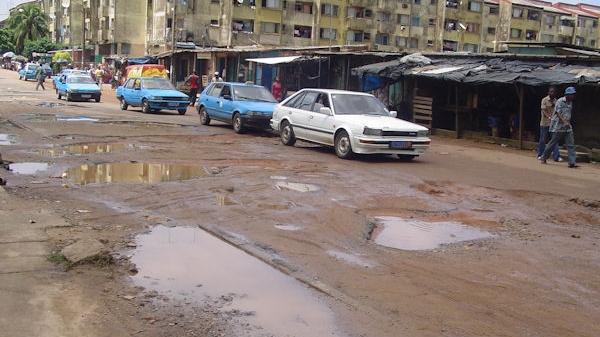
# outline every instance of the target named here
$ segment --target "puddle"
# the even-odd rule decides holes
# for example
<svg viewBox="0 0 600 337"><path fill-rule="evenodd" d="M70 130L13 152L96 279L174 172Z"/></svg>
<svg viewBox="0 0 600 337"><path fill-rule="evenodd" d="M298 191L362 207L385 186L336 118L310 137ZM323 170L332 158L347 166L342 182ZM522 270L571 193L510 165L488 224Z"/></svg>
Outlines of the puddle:
<svg viewBox="0 0 600 337"><path fill-rule="evenodd" d="M137 247L131 259L139 271L132 279L138 285L149 291L155 291L180 300L204 302L227 298L221 310L229 312L237 310L243 313L252 313L242 318L252 325L260 326L268 335L287 337L341 336L335 326L334 315L325 303L318 298L314 292L293 278L282 273L261 261L197 228L190 228L157 226L150 233L139 235L136 240Z"/></svg>
<svg viewBox="0 0 600 337"><path fill-rule="evenodd" d="M282 189L288 190L305 193L306 192L315 192L320 190L320 187L315 185L302 183L296 183L284 181L278 181L275 185L276 188L280 190L284 190Z"/></svg>
<svg viewBox="0 0 600 337"><path fill-rule="evenodd" d="M404 250L427 250L439 248L443 245L465 241L483 239L493 237L491 233L484 231L456 222L428 222L410 219L405 219L394 217L377 217L376 219L380 224L373 235L375 243L384 246Z"/></svg>
<svg viewBox="0 0 600 337"><path fill-rule="evenodd" d="M14 163L9 165L9 168L13 173L23 175L31 175L35 174L39 172L46 171L50 165L48 163L36 162L24 162L22 163Z"/></svg>
<svg viewBox="0 0 600 337"><path fill-rule="evenodd" d="M225 206L236 205L236 202L234 201L229 197L225 195L219 194L217 195L216 196L216 202L218 206Z"/></svg>
<svg viewBox="0 0 600 337"><path fill-rule="evenodd" d="M97 122L99 119L92 118L87 116L58 116L57 115L56 120L62 122Z"/></svg>
<svg viewBox="0 0 600 337"><path fill-rule="evenodd" d="M0 134L0 145L11 145L16 144L16 141L15 136L7 134Z"/></svg>
<svg viewBox="0 0 600 337"><path fill-rule="evenodd" d="M287 180L288 178L284 176L270 176L270 179L275 180Z"/></svg>
<svg viewBox="0 0 600 337"><path fill-rule="evenodd" d="M66 105L62 103L44 102L42 103L36 104L36 106L47 108L53 108L62 107Z"/></svg>
<svg viewBox="0 0 600 337"><path fill-rule="evenodd" d="M357 255L342 252L333 250L330 250L326 253L336 259L350 264L359 266L367 268L373 267L374 265L373 263Z"/></svg>
<svg viewBox="0 0 600 337"><path fill-rule="evenodd" d="M39 150L40 155L51 157L57 157L64 156L70 154L79 155L86 154L109 153L113 152L122 151L126 149L132 149L136 148L131 144L111 143L92 143L88 144L80 144L67 146L66 148L57 148L45 149Z"/></svg>
<svg viewBox="0 0 600 337"><path fill-rule="evenodd" d="M294 225L278 224L274 226L275 228L286 231L297 231L302 230L303 227L296 225Z"/></svg>
<svg viewBox="0 0 600 337"><path fill-rule="evenodd" d="M144 183L151 184L170 181L178 181L207 176L208 175L203 166L170 164L132 163L106 163L95 165L84 165L68 169L65 173L65 176L78 184L83 185L97 183Z"/></svg>

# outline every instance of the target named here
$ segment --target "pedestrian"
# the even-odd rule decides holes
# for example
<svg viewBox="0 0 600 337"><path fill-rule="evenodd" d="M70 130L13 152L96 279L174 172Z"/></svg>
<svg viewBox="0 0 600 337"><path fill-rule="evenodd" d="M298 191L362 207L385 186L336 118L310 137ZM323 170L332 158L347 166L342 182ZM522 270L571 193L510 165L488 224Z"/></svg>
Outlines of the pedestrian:
<svg viewBox="0 0 600 337"><path fill-rule="evenodd" d="M97 81L98 85L101 85L103 81L102 79L104 74L104 72L99 64L95 72L96 83Z"/></svg>
<svg viewBox="0 0 600 337"><path fill-rule="evenodd" d="M276 77L274 82L273 82L271 90L272 94L277 101L280 102L282 98L282 85L280 81L279 77Z"/></svg>
<svg viewBox="0 0 600 337"><path fill-rule="evenodd" d="M572 107L576 92L575 87L569 87L565 89L564 96L556 101L555 109L550 122L550 132L552 133L552 137L550 141L547 145L541 159L541 163L545 164L554 146L564 140L568 153L568 168L576 168L576 156L574 148L574 137L571 123L572 111Z"/></svg>
<svg viewBox="0 0 600 337"><path fill-rule="evenodd" d="M541 104L541 108L540 129L538 149L537 156L538 160L542 160L541 159L546 147L546 142L551 138L549 133L550 125L550 121L554 112L557 98L557 90L555 86L550 86L548 91L548 95L542 99ZM559 147L557 143L552 150L552 157L554 161L558 162L562 162L562 158L560 158Z"/></svg>
<svg viewBox="0 0 600 337"><path fill-rule="evenodd" d="M217 72L215 72L213 78L212 77L211 82L223 82L223 80L220 76L220 74L217 70Z"/></svg>
<svg viewBox="0 0 600 337"><path fill-rule="evenodd" d="M45 82L46 75L44 70L40 65L36 70L35 76L37 81L36 88L36 92L37 90L38 92L40 85L45 92L44 82Z"/></svg>
<svg viewBox="0 0 600 337"><path fill-rule="evenodd" d="M198 76L196 71L193 71L185 80L185 84L189 84L190 88L190 106L194 106L196 101L198 92L200 85L200 77Z"/></svg>

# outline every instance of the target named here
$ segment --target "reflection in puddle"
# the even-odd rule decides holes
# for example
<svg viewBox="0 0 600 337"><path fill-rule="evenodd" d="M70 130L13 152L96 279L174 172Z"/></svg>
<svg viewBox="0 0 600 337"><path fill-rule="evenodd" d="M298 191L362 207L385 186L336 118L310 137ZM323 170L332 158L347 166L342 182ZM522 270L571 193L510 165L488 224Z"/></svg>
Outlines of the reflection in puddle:
<svg viewBox="0 0 600 337"><path fill-rule="evenodd" d="M312 337L317 336L340 336L335 327L333 314L330 309L305 286L293 278L282 273L261 261L197 228L166 227L158 225L148 234L143 234L137 237L137 247L131 260L140 272L133 277L134 282L148 290L152 290L181 299L203 301L207 296L214 300L225 296L232 299L224 304L223 311L237 310L254 314L244 318L261 327L274 336Z"/></svg>
<svg viewBox="0 0 600 337"><path fill-rule="evenodd" d="M9 169L13 172L17 174L26 175L32 175L38 172L46 171L49 167L48 163L36 162L25 162L23 163L14 163L9 165Z"/></svg>
<svg viewBox="0 0 600 337"><path fill-rule="evenodd" d="M296 183L284 181L278 181L275 185L276 188L280 190L284 189L299 192L315 192L321 190L318 186L310 184L300 183Z"/></svg>
<svg viewBox="0 0 600 337"><path fill-rule="evenodd" d="M39 150L39 153L44 156L53 157L57 157L64 156L70 154L85 154L108 153L121 151L127 148L132 149L135 147L131 144L111 143L91 143L89 144L79 144L67 146L66 148L59 148L45 149Z"/></svg>
<svg viewBox="0 0 600 337"><path fill-rule="evenodd" d="M84 165L77 167L71 168L66 171L66 177L81 185L96 183L147 183L151 184L169 181L178 181L191 179L208 175L202 166L187 165L167 164L131 163L105 163L107 164L89 165Z"/></svg>
<svg viewBox="0 0 600 337"><path fill-rule="evenodd" d="M350 254L338 251L333 250L329 250L328 249L327 254L335 258L335 259L343 261L350 264L356 265L367 268L372 267L375 265L371 262L359 256L354 254Z"/></svg>
<svg viewBox="0 0 600 337"><path fill-rule="evenodd" d="M12 145L16 143L16 140L14 136L13 135L5 134L0 134L0 145Z"/></svg>
<svg viewBox="0 0 600 337"><path fill-rule="evenodd" d="M97 122L98 120L99 119L89 117L87 116L59 116L55 119L58 121L65 122Z"/></svg>
<svg viewBox="0 0 600 337"><path fill-rule="evenodd" d="M234 205L237 203L231 199L231 198L227 196L222 194L218 194L217 196L216 194L216 201L218 206L227 206Z"/></svg>
<svg viewBox="0 0 600 337"><path fill-rule="evenodd" d="M377 244L388 247L404 250L426 250L438 248L443 245L465 241L483 239L493 237L491 233L470 227L460 223L454 222L428 222L410 219L405 219L394 217L377 217L376 220L380 223L382 228L376 230L374 236L374 240Z"/></svg>
<svg viewBox="0 0 600 337"><path fill-rule="evenodd" d="M297 225L282 224L278 224L274 226L274 227L281 230L290 231L298 231L302 229L302 227Z"/></svg>

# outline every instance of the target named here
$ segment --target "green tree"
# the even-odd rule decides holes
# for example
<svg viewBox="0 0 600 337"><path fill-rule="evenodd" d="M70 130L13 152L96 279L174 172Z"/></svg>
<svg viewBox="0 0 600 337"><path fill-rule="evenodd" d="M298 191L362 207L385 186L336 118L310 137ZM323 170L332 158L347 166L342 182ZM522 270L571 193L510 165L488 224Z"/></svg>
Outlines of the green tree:
<svg viewBox="0 0 600 337"><path fill-rule="evenodd" d="M14 41L16 52L20 54L23 51L26 41L39 39L48 36L49 32L48 25L49 20L39 5L35 4L26 4L18 10L12 12L8 20L8 27L14 32Z"/></svg>
<svg viewBox="0 0 600 337"><path fill-rule="evenodd" d="M49 51L61 49L61 45L56 44L52 42L49 38L45 37L37 40L30 40L26 41L24 47L23 54L30 58L31 58L33 52L42 53L46 53Z"/></svg>
<svg viewBox="0 0 600 337"><path fill-rule="evenodd" d="M68 52L64 51L55 52L52 58L52 62L58 62L60 59L61 61L63 60L66 62L70 63L72 60L71 54Z"/></svg>
<svg viewBox="0 0 600 337"><path fill-rule="evenodd" d="M10 30L4 29L0 29L0 54L10 51L14 52L15 46L14 46L12 33Z"/></svg>

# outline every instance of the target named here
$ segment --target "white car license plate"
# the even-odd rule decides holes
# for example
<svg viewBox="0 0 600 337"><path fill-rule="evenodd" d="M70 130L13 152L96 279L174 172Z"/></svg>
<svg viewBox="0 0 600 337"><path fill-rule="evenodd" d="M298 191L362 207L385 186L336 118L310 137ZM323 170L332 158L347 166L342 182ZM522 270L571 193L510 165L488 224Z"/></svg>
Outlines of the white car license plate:
<svg viewBox="0 0 600 337"><path fill-rule="evenodd" d="M84 98L91 98L91 94L82 94L81 97Z"/></svg>
<svg viewBox="0 0 600 337"><path fill-rule="evenodd" d="M390 144L390 148L397 149L410 149L412 146L412 142L406 141L391 141Z"/></svg>
<svg viewBox="0 0 600 337"><path fill-rule="evenodd" d="M170 102L169 105L171 107L177 107L178 105L178 103L174 102Z"/></svg>

